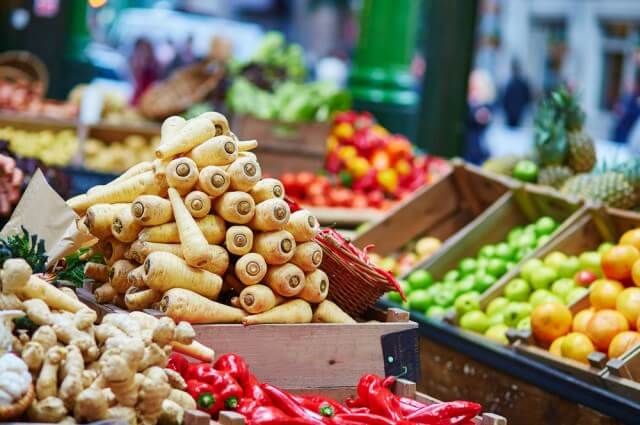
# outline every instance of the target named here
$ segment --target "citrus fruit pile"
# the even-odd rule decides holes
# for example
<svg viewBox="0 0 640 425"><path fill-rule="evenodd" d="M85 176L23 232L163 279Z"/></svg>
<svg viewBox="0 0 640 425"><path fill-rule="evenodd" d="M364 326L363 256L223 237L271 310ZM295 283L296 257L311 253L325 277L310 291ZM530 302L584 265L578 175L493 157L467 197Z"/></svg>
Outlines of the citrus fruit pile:
<svg viewBox="0 0 640 425"><path fill-rule="evenodd" d="M599 351L604 352L611 358L616 358L640 343L640 256L640 228L625 232L617 245L613 246L609 244L601 247L601 265L602 278L595 280L589 288L590 307L573 314L570 309L556 301L548 301L536 306L531 315L531 326L534 337L539 344L548 348L551 353L587 364L590 352Z"/></svg>

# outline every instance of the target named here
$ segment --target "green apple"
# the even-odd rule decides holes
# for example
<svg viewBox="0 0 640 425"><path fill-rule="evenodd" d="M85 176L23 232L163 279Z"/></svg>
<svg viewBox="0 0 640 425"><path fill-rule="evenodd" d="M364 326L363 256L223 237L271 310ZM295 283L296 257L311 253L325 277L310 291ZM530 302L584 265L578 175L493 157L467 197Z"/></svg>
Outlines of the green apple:
<svg viewBox="0 0 640 425"><path fill-rule="evenodd" d="M488 258L481 257L476 260L476 273L485 271L489 263L490 259Z"/></svg>
<svg viewBox="0 0 640 425"><path fill-rule="evenodd" d="M550 217L545 216L538 219L535 223L535 231L536 235L541 236L546 235L550 235L554 232L558 225L554 219Z"/></svg>
<svg viewBox="0 0 640 425"><path fill-rule="evenodd" d="M503 313L504 315L504 323L511 327L515 327L519 321L531 314L532 308L530 304L525 302L511 302L505 309Z"/></svg>
<svg viewBox="0 0 640 425"><path fill-rule="evenodd" d="M493 245L489 244L482 247L478 253L478 257L481 258L491 258L495 256L496 254L496 247Z"/></svg>
<svg viewBox="0 0 640 425"><path fill-rule="evenodd" d="M570 305L574 303L585 296L589 291L587 288L581 287L575 287L565 296L564 300L565 304Z"/></svg>
<svg viewBox="0 0 640 425"><path fill-rule="evenodd" d="M524 230L525 229L521 226L517 226L517 227L512 228L509 232L507 236L507 240L509 244L513 244L522 234Z"/></svg>
<svg viewBox="0 0 640 425"><path fill-rule="evenodd" d="M554 269L546 266L542 266L542 267L533 272L530 278L530 283L533 289L548 289L553 282L557 279L558 275Z"/></svg>
<svg viewBox="0 0 640 425"><path fill-rule="evenodd" d="M523 229L523 233L528 233L534 235L536 234L535 229L535 225L534 223L526 225Z"/></svg>
<svg viewBox="0 0 640 425"><path fill-rule="evenodd" d="M496 257L508 262L515 258L515 249L508 244L503 242L496 245L495 251Z"/></svg>
<svg viewBox="0 0 640 425"><path fill-rule="evenodd" d="M463 294L471 291L474 289L476 280L474 276L466 276L466 277L462 279L456 283L456 293L461 294Z"/></svg>
<svg viewBox="0 0 640 425"><path fill-rule="evenodd" d="M546 256L543 261L545 265L552 268L557 271L558 271L561 266L567 259L567 255L561 252L557 251L553 251Z"/></svg>
<svg viewBox="0 0 640 425"><path fill-rule="evenodd" d="M489 319L484 312L478 310L474 310L466 313L462 316L460 320L460 324L461 328L479 333L484 333L488 329L489 325Z"/></svg>
<svg viewBox="0 0 640 425"><path fill-rule="evenodd" d="M409 283L405 280L400 279L399 278L398 283L400 287L405 294L407 296L408 296L411 290ZM388 299L397 303L401 303L402 299L400 293L396 291L392 291L388 293Z"/></svg>
<svg viewBox="0 0 640 425"><path fill-rule="evenodd" d="M475 290L481 293L485 292L489 288L494 285L497 280L494 276L485 273L478 276L476 276L476 281L474 287Z"/></svg>
<svg viewBox="0 0 640 425"><path fill-rule="evenodd" d="M432 305L434 306L431 306L426 310L425 315L430 318L435 319L442 320L443 317L447 314L447 310L446 309L442 307L437 305Z"/></svg>
<svg viewBox="0 0 640 425"><path fill-rule="evenodd" d="M525 248L517 248L515 251L515 260L518 261L522 260L525 257L531 252L532 252L532 248L527 247Z"/></svg>
<svg viewBox="0 0 640 425"><path fill-rule="evenodd" d="M505 261L501 259L497 258L490 259L486 269L487 273L497 278L498 278L505 274L507 270Z"/></svg>
<svg viewBox="0 0 640 425"><path fill-rule="evenodd" d="M568 294L575 286L574 280L567 278L562 278L555 281L551 286L551 292L555 295L564 300Z"/></svg>
<svg viewBox="0 0 640 425"><path fill-rule="evenodd" d="M447 288L443 286L434 296L433 299L434 304L443 307L447 307L452 306L455 299L456 294L455 289Z"/></svg>
<svg viewBox="0 0 640 425"><path fill-rule="evenodd" d="M529 259L522 265L520 274L522 278L530 282L532 274L537 270L544 266L544 264L541 260L537 259Z"/></svg>
<svg viewBox="0 0 640 425"><path fill-rule="evenodd" d="M413 272L408 276L408 282L410 286L413 290L418 289L424 289L432 285L433 281L431 274L427 270L421 269Z"/></svg>
<svg viewBox="0 0 640 425"><path fill-rule="evenodd" d="M410 309L418 311L423 312L433 303L433 298L429 292L425 289L417 289L410 293L407 298Z"/></svg>
<svg viewBox="0 0 640 425"><path fill-rule="evenodd" d="M458 268L462 276L467 276L465 275L473 274L476 270L477 266L476 261L474 258L464 258L464 259L460 261L459 266Z"/></svg>
<svg viewBox="0 0 640 425"><path fill-rule="evenodd" d="M557 270L559 277L566 278L573 278L580 269L580 262L577 256L570 256L559 266Z"/></svg>
<svg viewBox="0 0 640 425"><path fill-rule="evenodd" d="M543 246L552 239L550 235L541 235L537 240L535 246L537 248L539 248Z"/></svg>
<svg viewBox="0 0 640 425"><path fill-rule="evenodd" d="M456 298L454 304L456 311L459 316L463 315L468 312L480 309L479 301L480 299L480 294L474 291L460 295Z"/></svg>
<svg viewBox="0 0 640 425"><path fill-rule="evenodd" d="M507 345L509 342L506 336L507 330L508 332L509 327L503 324L494 324L487 329L484 334L485 337L501 344Z"/></svg>
<svg viewBox="0 0 640 425"><path fill-rule="evenodd" d="M397 261L395 258L391 257L385 257L380 261L378 265L381 269L385 270L390 271L394 270L397 266Z"/></svg>
<svg viewBox="0 0 640 425"><path fill-rule="evenodd" d="M536 246L537 241L535 233L532 233L524 232L518 239L516 242L516 246L519 248L532 248Z"/></svg>
<svg viewBox="0 0 640 425"><path fill-rule="evenodd" d="M552 295L552 294L549 290L543 289L539 289L534 291L531 295L529 299L529 302L534 308L543 303L547 301Z"/></svg>
<svg viewBox="0 0 640 425"><path fill-rule="evenodd" d="M489 316L502 312L506 307L510 303L509 300L504 297L497 297L490 302L487 307L486 312Z"/></svg>
<svg viewBox="0 0 640 425"><path fill-rule="evenodd" d="M512 269L516 266L517 263L513 261L510 261L506 263L506 266L508 271Z"/></svg>
<svg viewBox="0 0 640 425"><path fill-rule="evenodd" d="M492 315L488 315L490 325L503 324L504 324L504 314L500 312Z"/></svg>
<svg viewBox="0 0 640 425"><path fill-rule="evenodd" d="M602 276L600 264L601 256L598 252L594 251L588 251L582 253L579 257L580 265L580 269L585 269L591 271L598 276Z"/></svg>
<svg viewBox="0 0 640 425"><path fill-rule="evenodd" d="M444 275L443 280L446 282L454 282L459 280L461 276L459 271L454 269L449 271Z"/></svg>
<svg viewBox="0 0 640 425"><path fill-rule="evenodd" d="M614 246L615 245L609 242L604 242L597 248L598 253L602 255Z"/></svg>
<svg viewBox="0 0 640 425"><path fill-rule="evenodd" d="M527 301L530 295L531 289L529 285L525 280L520 278L516 278L507 283L504 290L504 296L510 301Z"/></svg>
<svg viewBox="0 0 640 425"><path fill-rule="evenodd" d="M531 330L531 320L530 316L529 316L522 319L517 323L516 328L516 329L521 330Z"/></svg>

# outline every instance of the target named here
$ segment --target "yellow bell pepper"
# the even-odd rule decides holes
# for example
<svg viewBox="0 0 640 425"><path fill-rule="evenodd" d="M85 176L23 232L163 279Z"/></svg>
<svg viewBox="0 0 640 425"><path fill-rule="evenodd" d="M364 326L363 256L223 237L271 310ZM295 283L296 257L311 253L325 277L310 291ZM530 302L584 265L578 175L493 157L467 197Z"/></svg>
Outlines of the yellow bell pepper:
<svg viewBox="0 0 640 425"><path fill-rule="evenodd" d="M349 123L344 122L337 125L333 128L333 134L338 138L343 140L347 140L353 137L354 133L354 127Z"/></svg>
<svg viewBox="0 0 640 425"><path fill-rule="evenodd" d="M346 162L347 168L353 175L357 179L365 175L369 170L371 166L370 165L366 158L360 157L351 158Z"/></svg>
<svg viewBox="0 0 640 425"><path fill-rule="evenodd" d="M398 177L397 172L393 169L388 169L377 172L377 182L386 192L390 193L394 193L398 186Z"/></svg>
<svg viewBox="0 0 640 425"><path fill-rule="evenodd" d="M342 161L346 162L350 159L355 158L357 155L357 149L353 146L344 146L338 149L338 156Z"/></svg>

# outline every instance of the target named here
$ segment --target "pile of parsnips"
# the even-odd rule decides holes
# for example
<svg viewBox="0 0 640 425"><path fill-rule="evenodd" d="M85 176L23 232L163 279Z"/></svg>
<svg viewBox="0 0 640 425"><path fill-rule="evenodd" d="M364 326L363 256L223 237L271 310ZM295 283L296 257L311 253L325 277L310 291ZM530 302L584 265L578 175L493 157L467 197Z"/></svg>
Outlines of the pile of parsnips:
<svg viewBox="0 0 640 425"><path fill-rule="evenodd" d="M99 239L93 250L105 255L106 265L88 263L84 276L104 283L96 288L94 294L98 302L125 305L130 311L156 307L175 320L183 320L193 323L303 323L312 322L354 323L352 319L335 304L325 299L329 288L329 278L319 267L322 261L322 248L313 240L319 229L319 221L305 209L291 213L281 181L270 178L262 179L261 169L255 155L249 151L257 146L257 141L241 141L231 132L226 118L219 113L209 112L187 121L180 117L169 117L162 125L161 142L155 151L156 160L138 164L107 185L94 187L85 194L70 199L67 204L84 217L77 223ZM216 301L222 292L234 294L229 306Z"/></svg>

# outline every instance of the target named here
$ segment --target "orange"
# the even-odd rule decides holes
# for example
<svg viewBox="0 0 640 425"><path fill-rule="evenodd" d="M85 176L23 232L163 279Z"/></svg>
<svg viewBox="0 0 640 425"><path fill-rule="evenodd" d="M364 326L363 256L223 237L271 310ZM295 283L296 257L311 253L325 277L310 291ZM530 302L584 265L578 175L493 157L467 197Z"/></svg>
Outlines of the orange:
<svg viewBox="0 0 640 425"><path fill-rule="evenodd" d="M628 323L625 317L619 312L615 310L606 309L604 310L597 311L587 324L587 335L599 350L605 352L608 348L611 341L615 336L621 332L628 330Z"/></svg>
<svg viewBox="0 0 640 425"><path fill-rule="evenodd" d="M538 305L533 311L531 317L531 326L533 334L537 341L546 346L559 337L567 334L571 328L572 316L570 310L565 306L556 302L549 302Z"/></svg>
<svg viewBox="0 0 640 425"><path fill-rule="evenodd" d="M568 358L587 364L588 364L588 357L591 352L595 351L595 347L589 338L585 334L577 332L572 332L565 336L560 347L562 356Z"/></svg>
<svg viewBox="0 0 640 425"><path fill-rule="evenodd" d="M640 251L640 228L636 228L628 231L623 234L619 241L619 245L629 245L633 246Z"/></svg>
<svg viewBox="0 0 640 425"><path fill-rule="evenodd" d="M589 308L581 311L576 314L573 319L572 328L572 332L577 332L586 333L586 328L589 321L593 316L595 314L595 310L593 308Z"/></svg>
<svg viewBox="0 0 640 425"><path fill-rule="evenodd" d="M623 290L618 296L616 302L616 310L623 314L628 321L631 329L636 328L636 323L640 315L640 288L634 287Z"/></svg>
<svg viewBox="0 0 640 425"><path fill-rule="evenodd" d="M633 282L636 286L640 286L640 260L638 260L633 264L632 268L631 277Z"/></svg>
<svg viewBox="0 0 640 425"><path fill-rule="evenodd" d="M596 310L607 309L614 309L616 306L616 300L619 294L623 291L624 287L620 282L608 279L598 279L591 284L589 298L591 306Z"/></svg>
<svg viewBox="0 0 640 425"><path fill-rule="evenodd" d="M601 267L604 274L607 278L623 281L630 279L633 264L640 258L640 251L633 246L629 245L616 245L604 253L601 258Z"/></svg>
<svg viewBox="0 0 640 425"><path fill-rule="evenodd" d="M562 343L566 337L567 336L561 336L553 341L553 342L550 346L548 351L552 354L559 356L562 356L561 347Z"/></svg>
<svg viewBox="0 0 640 425"><path fill-rule="evenodd" d="M608 353L609 358L617 358L621 356L632 348L640 343L640 333L632 331L624 331L615 336L612 340L609 346Z"/></svg>

